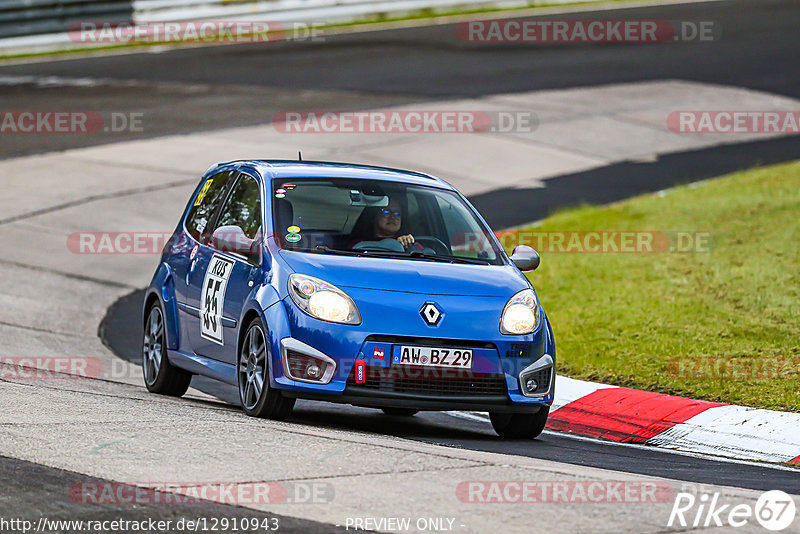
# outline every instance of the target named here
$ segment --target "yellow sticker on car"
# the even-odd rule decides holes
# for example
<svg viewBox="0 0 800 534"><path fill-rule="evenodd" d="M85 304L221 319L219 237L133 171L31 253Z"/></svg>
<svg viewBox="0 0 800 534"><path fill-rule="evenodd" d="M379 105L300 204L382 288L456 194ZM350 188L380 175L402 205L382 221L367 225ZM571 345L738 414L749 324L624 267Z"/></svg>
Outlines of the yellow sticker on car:
<svg viewBox="0 0 800 534"><path fill-rule="evenodd" d="M204 198L213 181L213 177L212 179L207 180L203 187L198 195L194 204L195 207L200 205L200 204Z"/></svg>

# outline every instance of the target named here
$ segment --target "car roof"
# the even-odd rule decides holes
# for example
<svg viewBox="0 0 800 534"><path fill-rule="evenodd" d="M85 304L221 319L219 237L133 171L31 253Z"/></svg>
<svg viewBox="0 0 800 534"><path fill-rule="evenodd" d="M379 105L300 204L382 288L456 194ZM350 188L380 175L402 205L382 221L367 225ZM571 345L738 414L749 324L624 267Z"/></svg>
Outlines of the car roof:
<svg viewBox="0 0 800 534"><path fill-rule="evenodd" d="M384 167L335 162L287 160L238 160L216 165L212 169L231 166L240 167L249 167L257 171L266 179L313 178L343 178L391 181L431 186L449 189L454 189L450 184L438 178L422 173Z"/></svg>

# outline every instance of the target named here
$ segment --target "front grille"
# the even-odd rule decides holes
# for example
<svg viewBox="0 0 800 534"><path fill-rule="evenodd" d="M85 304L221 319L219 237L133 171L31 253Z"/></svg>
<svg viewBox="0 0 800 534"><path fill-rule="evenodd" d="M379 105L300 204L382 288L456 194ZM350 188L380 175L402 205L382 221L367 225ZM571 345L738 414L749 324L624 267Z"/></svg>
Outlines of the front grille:
<svg viewBox="0 0 800 534"><path fill-rule="evenodd" d="M507 394L507 389L505 375L499 374L473 373L469 370L412 366L393 366L388 368L380 367L365 367L365 383L356 383L353 369L348 379L347 387L363 388L375 391L434 396L494 396Z"/></svg>

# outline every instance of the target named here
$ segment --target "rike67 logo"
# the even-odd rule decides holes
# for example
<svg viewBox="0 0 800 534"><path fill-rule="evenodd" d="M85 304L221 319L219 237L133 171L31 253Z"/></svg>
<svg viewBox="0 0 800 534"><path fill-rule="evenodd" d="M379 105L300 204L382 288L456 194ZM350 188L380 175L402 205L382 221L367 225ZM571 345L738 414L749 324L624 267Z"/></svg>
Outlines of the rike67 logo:
<svg viewBox="0 0 800 534"><path fill-rule="evenodd" d="M666 526L676 528L695 527L729 527L740 528L755 521L763 528L772 531L781 531L793 524L796 514L796 506L792 497L779 489L766 492L759 497L755 504L725 502L720 493L701 492L696 494L683 492L677 494Z"/></svg>

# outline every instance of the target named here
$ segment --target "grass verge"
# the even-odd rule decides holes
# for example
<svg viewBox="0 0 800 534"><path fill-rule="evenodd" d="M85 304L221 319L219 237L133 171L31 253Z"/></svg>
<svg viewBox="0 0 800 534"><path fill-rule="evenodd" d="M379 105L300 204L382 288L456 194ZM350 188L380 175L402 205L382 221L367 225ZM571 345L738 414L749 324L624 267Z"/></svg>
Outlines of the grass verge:
<svg viewBox="0 0 800 534"><path fill-rule="evenodd" d="M701 399L800 412L800 161L739 173L636 198L604 207L582 207L557 213L536 226L519 232L513 237L542 235L542 231L560 233L596 231L667 231L674 246L677 231L687 231L698 237L711 236L710 247L691 252L611 253L569 253L545 240L541 268L530 275L553 326L562 375Z"/></svg>

